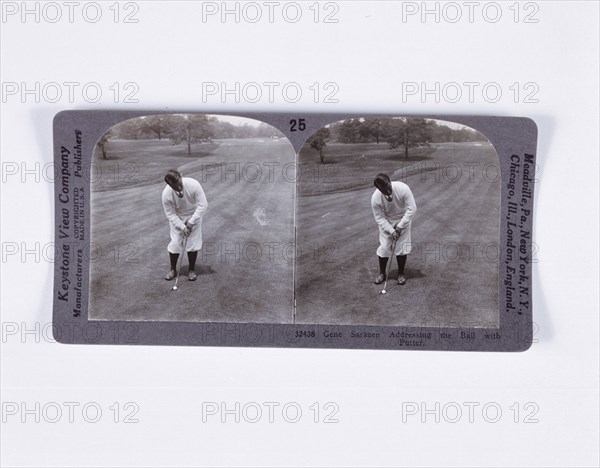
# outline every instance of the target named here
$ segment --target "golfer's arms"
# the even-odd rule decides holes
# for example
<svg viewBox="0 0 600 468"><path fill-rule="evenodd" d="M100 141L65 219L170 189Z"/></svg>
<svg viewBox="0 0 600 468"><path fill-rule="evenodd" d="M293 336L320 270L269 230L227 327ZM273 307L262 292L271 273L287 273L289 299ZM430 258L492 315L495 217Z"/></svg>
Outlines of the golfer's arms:
<svg viewBox="0 0 600 468"><path fill-rule="evenodd" d="M162 201L164 211L168 220L173 224L179 229L182 230L186 227L183 221L179 217L176 213L175 209L171 201L171 200L163 198Z"/></svg>
<svg viewBox="0 0 600 468"><path fill-rule="evenodd" d="M397 226L401 229L406 228L411 222L417 210L416 201L415 203L414 197L410 189L408 189L404 194L403 198L406 209L405 213L402 219L398 222Z"/></svg>
<svg viewBox="0 0 600 468"><path fill-rule="evenodd" d="M375 220L384 232L391 235L395 230L393 226L386 218L384 214L383 208L376 202L371 202L372 209Z"/></svg>
<svg viewBox="0 0 600 468"><path fill-rule="evenodd" d="M195 198L197 205L196 209L194 213L188 221L189 224L194 225L201 220L203 215L207 208L208 204L205 194L201 186L198 186L195 194Z"/></svg>

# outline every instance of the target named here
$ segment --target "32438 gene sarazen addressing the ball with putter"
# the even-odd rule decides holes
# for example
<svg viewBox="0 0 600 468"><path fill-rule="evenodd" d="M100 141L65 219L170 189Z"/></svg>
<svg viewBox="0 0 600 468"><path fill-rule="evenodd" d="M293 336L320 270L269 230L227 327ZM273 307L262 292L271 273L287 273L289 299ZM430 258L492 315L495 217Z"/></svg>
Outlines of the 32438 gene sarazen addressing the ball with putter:
<svg viewBox="0 0 600 468"><path fill-rule="evenodd" d="M371 198L371 205L374 217L379 227L379 246L376 252L379 260L379 273L374 281L375 285L387 282L389 272L386 268L390 256L396 256L398 267L398 275L397 284L402 285L406 284L404 273L407 257L411 250L411 223L417 209L413 194L407 184L399 181L392 181L387 174L380 173L375 177L374 184L376 189ZM385 286L381 292L385 293Z"/></svg>
<svg viewBox="0 0 600 468"><path fill-rule="evenodd" d="M165 279L170 281L178 277L181 264L177 269L178 257L186 251L189 263L188 280L194 282L197 278L195 267L198 252L202 247L202 219L208 205L205 194L199 182L193 178L183 177L177 170L169 170L164 179L167 185L162 192L162 204L170 226L170 242L167 248L170 259L170 268ZM176 285L172 289L176 289Z"/></svg>

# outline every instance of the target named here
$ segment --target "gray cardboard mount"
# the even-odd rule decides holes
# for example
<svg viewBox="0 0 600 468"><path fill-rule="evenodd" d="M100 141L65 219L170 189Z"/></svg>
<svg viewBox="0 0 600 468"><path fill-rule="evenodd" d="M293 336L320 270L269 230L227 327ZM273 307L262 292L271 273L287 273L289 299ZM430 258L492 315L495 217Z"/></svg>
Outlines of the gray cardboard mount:
<svg viewBox="0 0 600 468"><path fill-rule="evenodd" d="M499 328L462 328L332 325L196 322L93 321L88 319L88 311L90 259L85 256L80 261L81 275L80 312L74 313L74 291L65 299L64 293L74 287L72 282L77 267L76 250L89 248L89 235L82 241L73 238L68 231L71 221L64 218L71 216L65 202L78 190L90 191L90 178L75 177L69 170L64 185L60 175L55 183L55 234L57 254L55 265L53 324L54 337L59 343L92 344L219 346L430 350L491 351L525 351L531 346L533 335L532 308L532 254L533 196L537 135L537 125L529 118L452 115L402 115L401 116L434 119L459 123L481 132L493 145L499 157L501 180L499 284ZM187 111L62 111L54 117L54 160L59 171L65 161L60 148L72 147L76 131L81 132L81 164L89 164L97 141L113 125L131 118L156 114L191 113ZM233 115L259 120L278 128L289 140L297 153L310 135L326 124L345 119L377 116L365 114L307 114L215 112L202 111L203 114ZM91 211L89 197L84 198L85 231L90 232ZM303 131L290 132L290 120L303 118L307 128ZM509 245L522 245L523 252L509 260L506 253ZM509 240L507 220L517 219L520 227ZM514 188L509 188L510 164L517 175ZM373 338L354 339L350 333L370 333ZM379 115L396 116L401 114Z"/></svg>

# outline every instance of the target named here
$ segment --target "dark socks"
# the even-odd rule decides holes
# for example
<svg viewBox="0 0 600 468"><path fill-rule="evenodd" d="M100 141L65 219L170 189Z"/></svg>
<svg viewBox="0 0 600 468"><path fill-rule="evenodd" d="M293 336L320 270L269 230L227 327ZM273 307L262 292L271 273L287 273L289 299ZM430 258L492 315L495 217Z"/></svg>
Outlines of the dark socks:
<svg viewBox="0 0 600 468"><path fill-rule="evenodd" d="M407 255L399 255L395 258L397 258L398 267L398 271L399 275L403 275L404 274L404 270L407 258Z"/></svg>
<svg viewBox="0 0 600 468"><path fill-rule="evenodd" d="M403 275L407 259L407 255L396 255L398 266L398 271L399 275ZM386 269L388 258L384 257L379 257L378 255L379 263L380 273L386 275Z"/></svg>
<svg viewBox="0 0 600 468"><path fill-rule="evenodd" d="M189 265L189 270L195 270L195 264L197 259L197 255L198 251L195 251L191 252L187 252L188 259ZM179 256L179 254L169 253L171 269L175 271L177 270L177 264Z"/></svg>
<svg viewBox="0 0 600 468"><path fill-rule="evenodd" d="M179 255L179 254L169 252L171 268L171 270L176 271L177 267L177 263Z"/></svg>
<svg viewBox="0 0 600 468"><path fill-rule="evenodd" d="M187 255L188 255L189 269L190 271L195 270L195 264L197 259L197 255L198 251L194 251L192 252L188 252Z"/></svg>
<svg viewBox="0 0 600 468"><path fill-rule="evenodd" d="M379 257L378 255L379 263L380 273L384 275L386 274L386 267L388 260L388 258L386 257Z"/></svg>

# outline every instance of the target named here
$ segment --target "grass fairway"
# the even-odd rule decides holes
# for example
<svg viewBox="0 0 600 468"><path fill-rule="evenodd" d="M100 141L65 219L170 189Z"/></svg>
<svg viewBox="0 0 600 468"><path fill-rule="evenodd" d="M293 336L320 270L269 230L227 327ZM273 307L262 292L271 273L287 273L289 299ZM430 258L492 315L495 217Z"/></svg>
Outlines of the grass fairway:
<svg viewBox="0 0 600 468"><path fill-rule="evenodd" d="M96 157L92 179L92 210L91 241L96 257L91 263L89 318L95 320L212 321L290 323L292 319L293 291L293 271L290 259L283 254L283 247L293 242L293 221L294 185L283 178L281 170L272 172L275 176L270 179L268 167L278 168L295 160L294 150L285 139L230 139L194 145L191 156L187 156L185 145L173 146L166 140L111 140L107 145L107 161ZM173 283L163 279L169 267L168 257L169 227L161 203L164 173L171 168L179 169L184 176L197 179L203 186L209 205L202 222L204 245L195 268L200 278L195 282L187 281L187 257L183 265L179 291L170 292Z"/></svg>
<svg viewBox="0 0 600 468"><path fill-rule="evenodd" d="M344 144L338 143L328 145L325 149L325 163L321 164L317 153L309 148L302 148L300 153L299 166L302 171L298 188L298 196L304 196L321 195L372 187L374 175L380 172L391 173L398 170L402 167L408 169L420 162L426 161L435 150L428 147L415 148L410 151L409 158L405 159L403 149L390 150L387 143L376 143Z"/></svg>
<svg viewBox="0 0 600 468"><path fill-rule="evenodd" d="M484 175L483 167L490 163L498 167L498 157L490 144L439 144L413 150L405 160L400 152L388 150L386 144L330 145L325 148L326 178L302 180L298 189L297 224L297 241L300 252L296 270L296 323L407 326L498 326L498 269L497 252L499 233L500 181L493 167ZM412 225L413 252L408 258L405 273L409 282L403 286L396 285L397 266L394 258L386 295L378 295L383 285L374 285L373 280L378 272L376 249L378 245L378 230L370 206L374 177L379 172L386 172L392 179L406 182L413 192L418 209ZM318 164L318 153L308 147L300 151L300 165Z"/></svg>

